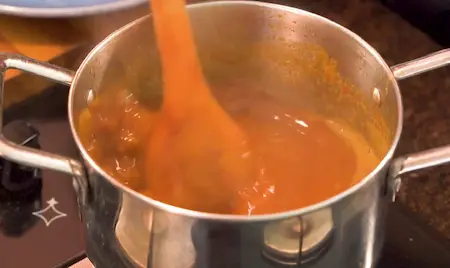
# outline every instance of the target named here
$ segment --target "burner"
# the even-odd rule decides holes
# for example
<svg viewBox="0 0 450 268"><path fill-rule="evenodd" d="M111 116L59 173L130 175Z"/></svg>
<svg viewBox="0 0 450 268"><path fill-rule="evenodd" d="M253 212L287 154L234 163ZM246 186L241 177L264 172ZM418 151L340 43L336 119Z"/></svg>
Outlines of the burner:
<svg viewBox="0 0 450 268"><path fill-rule="evenodd" d="M42 188L41 172L37 169L21 166L6 160L1 160L0 165L0 228L5 236L19 236L32 227L38 219L31 214L41 208L41 201L40 197ZM15 143L31 147L36 149L40 148L38 141L39 132L26 122L20 121L14 121L4 127L3 131L6 138Z"/></svg>
<svg viewBox="0 0 450 268"><path fill-rule="evenodd" d="M263 256L273 262L278 264L290 266L307 263L315 259L326 250L331 238L333 226L332 215L330 209L325 209L309 214L307 216L291 218L280 222L273 223L267 226L264 231L264 245Z"/></svg>

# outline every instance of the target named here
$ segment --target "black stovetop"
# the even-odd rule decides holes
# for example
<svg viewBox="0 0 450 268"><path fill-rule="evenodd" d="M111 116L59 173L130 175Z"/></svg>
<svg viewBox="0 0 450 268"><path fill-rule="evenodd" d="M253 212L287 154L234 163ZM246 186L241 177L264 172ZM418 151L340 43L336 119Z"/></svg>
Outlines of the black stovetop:
<svg viewBox="0 0 450 268"><path fill-rule="evenodd" d="M71 178L60 173L49 171L39 171L23 168L2 160L0 167L0 257L2 268L40 268L67 267L84 257L84 248L82 224L79 220L75 194L72 188ZM71 136L66 116L67 89L58 86L28 101L12 107L5 112L6 136L29 146L40 147L44 150L77 158L78 153ZM400 204L392 204L389 209L386 234L386 242L381 259L376 268L429 268L450 267L450 243L425 224L415 215Z"/></svg>

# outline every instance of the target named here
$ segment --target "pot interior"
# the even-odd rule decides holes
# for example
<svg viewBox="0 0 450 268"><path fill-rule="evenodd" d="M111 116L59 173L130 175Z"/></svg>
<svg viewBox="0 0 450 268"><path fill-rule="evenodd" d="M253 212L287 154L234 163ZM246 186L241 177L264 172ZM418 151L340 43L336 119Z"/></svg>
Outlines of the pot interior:
<svg viewBox="0 0 450 268"><path fill-rule="evenodd" d="M246 88L256 88L293 105L311 110L328 118L344 121L362 134L381 160L387 153L394 141L398 130L401 104L397 87L388 67L375 51L353 34L332 22L306 12L281 6L253 2L235 2L231 1L193 5L188 8L191 18L199 53L207 79L213 89L220 89L224 84L235 83L244 84ZM79 69L77 79L72 88L71 104L72 122L76 132L80 131L77 119L90 100L118 85L126 88L152 109L158 109L162 99L161 88L161 70L150 17L136 21L115 33L100 44Z"/></svg>

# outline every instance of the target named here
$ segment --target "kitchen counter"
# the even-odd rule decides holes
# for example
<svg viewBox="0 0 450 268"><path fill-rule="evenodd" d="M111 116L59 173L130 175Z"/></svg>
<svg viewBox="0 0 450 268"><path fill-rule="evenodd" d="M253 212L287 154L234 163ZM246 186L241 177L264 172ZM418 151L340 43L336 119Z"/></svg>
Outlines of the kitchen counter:
<svg viewBox="0 0 450 268"><path fill-rule="evenodd" d="M371 0L348 0L344 1L326 0L305 1L293 0L287 1L272 1L279 3L302 8L324 16L341 24L360 35L380 53L390 65L417 58L442 48L427 36L381 4L381 1ZM426 74L401 81L400 85L404 103L404 128L397 152L397 155L415 152L443 145L450 144L450 66ZM419 213L428 223L448 238L450 238L450 165L409 174L404 177L399 200L412 210Z"/></svg>

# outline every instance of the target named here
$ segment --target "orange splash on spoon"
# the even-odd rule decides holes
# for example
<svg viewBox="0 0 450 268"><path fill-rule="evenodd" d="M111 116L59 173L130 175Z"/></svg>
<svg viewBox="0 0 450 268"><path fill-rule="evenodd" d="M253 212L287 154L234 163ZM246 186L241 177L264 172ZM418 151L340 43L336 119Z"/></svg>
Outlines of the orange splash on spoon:
<svg viewBox="0 0 450 268"><path fill-rule="evenodd" d="M150 0L158 48L160 53L163 73L163 87L164 97L158 120L149 141L146 153L146 175L150 196L160 201L196 210L219 213L231 213L233 207L242 202L242 196L238 193L247 187L251 187L253 180L252 154L249 147L247 136L221 107L212 94L204 77L197 52L188 15L185 9L185 0Z"/></svg>

